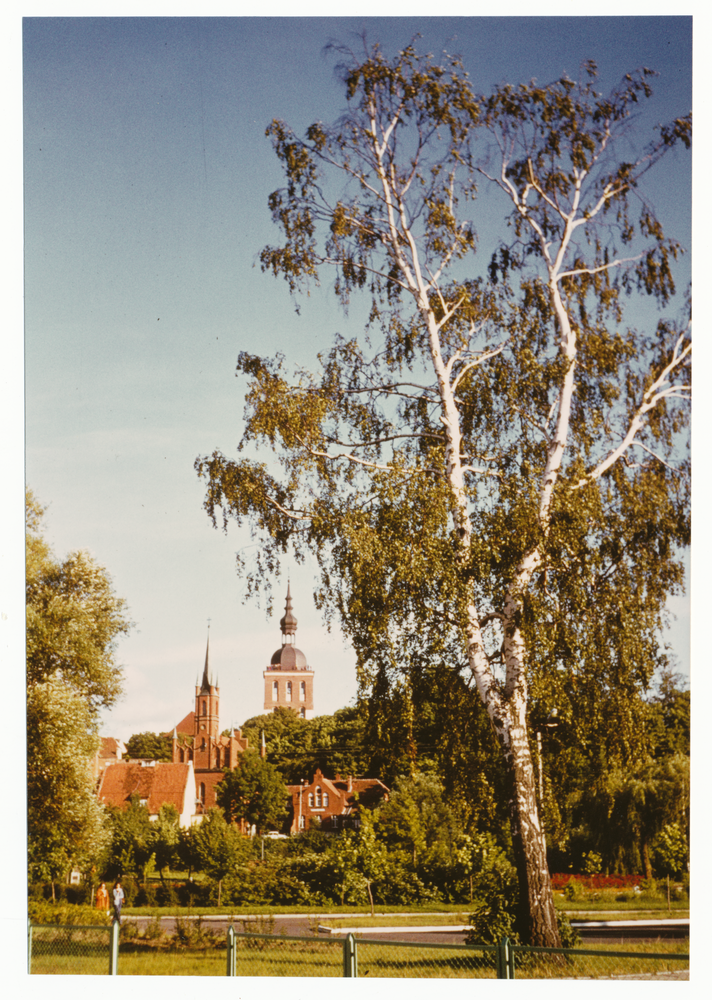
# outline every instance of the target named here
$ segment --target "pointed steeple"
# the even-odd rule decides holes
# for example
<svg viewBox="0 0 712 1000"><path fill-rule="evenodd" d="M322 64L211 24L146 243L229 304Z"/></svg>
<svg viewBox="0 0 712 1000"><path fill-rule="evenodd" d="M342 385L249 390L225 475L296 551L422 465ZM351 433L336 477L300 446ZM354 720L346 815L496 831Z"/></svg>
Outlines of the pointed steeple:
<svg viewBox="0 0 712 1000"><path fill-rule="evenodd" d="M285 614L280 621L280 625L283 636L294 636L297 629L297 620L293 613L290 583L288 580L288 585L285 609Z"/></svg>
<svg viewBox="0 0 712 1000"><path fill-rule="evenodd" d="M201 690L209 690L210 686L209 673L209 625L208 628L208 635L206 649L206 655Z"/></svg>

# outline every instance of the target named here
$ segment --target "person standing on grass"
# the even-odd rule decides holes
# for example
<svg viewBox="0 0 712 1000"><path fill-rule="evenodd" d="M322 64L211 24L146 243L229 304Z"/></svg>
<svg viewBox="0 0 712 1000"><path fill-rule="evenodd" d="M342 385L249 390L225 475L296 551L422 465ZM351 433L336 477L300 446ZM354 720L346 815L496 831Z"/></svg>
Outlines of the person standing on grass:
<svg viewBox="0 0 712 1000"><path fill-rule="evenodd" d="M117 879L113 892L114 920L120 923L121 909L124 898L124 893L120 883Z"/></svg>
<svg viewBox="0 0 712 1000"><path fill-rule="evenodd" d="M105 912L109 910L109 896L104 882L102 882L96 894L95 907Z"/></svg>

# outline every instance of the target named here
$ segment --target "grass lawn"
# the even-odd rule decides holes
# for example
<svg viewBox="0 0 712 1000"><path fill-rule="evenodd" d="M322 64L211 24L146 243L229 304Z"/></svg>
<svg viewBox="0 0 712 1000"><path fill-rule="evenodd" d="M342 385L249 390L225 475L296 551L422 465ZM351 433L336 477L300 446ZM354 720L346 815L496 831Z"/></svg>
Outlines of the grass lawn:
<svg viewBox="0 0 712 1000"><path fill-rule="evenodd" d="M675 978L682 976L688 968L688 962L672 957L688 952L688 941L657 942L653 949L643 944L620 946L606 944L555 956L538 953L515 953L516 979L580 978L584 979ZM361 942L357 945L359 978L496 978L493 952L481 949L462 949L383 942ZM236 962L237 975L241 977L343 977L341 942L328 941L301 942L278 938L271 941L238 939ZM193 950L165 951L149 949L142 951L120 951L118 970L119 975L190 976L224 976L226 972L226 950L222 948L211 950ZM43 955L34 959L32 974L107 974L109 956L105 953L97 966L96 956ZM645 952L668 957L650 958Z"/></svg>

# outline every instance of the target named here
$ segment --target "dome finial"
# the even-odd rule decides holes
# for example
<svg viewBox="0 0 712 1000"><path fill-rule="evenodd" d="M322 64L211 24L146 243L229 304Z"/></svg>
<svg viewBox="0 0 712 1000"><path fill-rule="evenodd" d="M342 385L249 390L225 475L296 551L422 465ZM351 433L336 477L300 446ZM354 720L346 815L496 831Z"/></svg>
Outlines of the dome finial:
<svg viewBox="0 0 712 1000"><path fill-rule="evenodd" d="M280 621L280 625L283 636L294 636L297 629L297 620L293 613L290 582L288 579L288 585L285 609L285 614Z"/></svg>

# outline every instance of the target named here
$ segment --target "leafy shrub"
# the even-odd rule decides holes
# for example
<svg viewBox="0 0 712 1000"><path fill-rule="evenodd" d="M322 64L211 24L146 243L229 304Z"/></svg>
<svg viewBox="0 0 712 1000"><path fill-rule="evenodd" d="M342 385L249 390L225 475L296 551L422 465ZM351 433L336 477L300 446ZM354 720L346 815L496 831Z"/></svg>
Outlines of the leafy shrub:
<svg viewBox="0 0 712 1000"><path fill-rule="evenodd" d="M144 906L149 907L153 907L157 905L157 890L149 883L145 886L141 886L137 891L133 901L132 905L139 907Z"/></svg>
<svg viewBox="0 0 712 1000"><path fill-rule="evenodd" d="M272 913L267 915L258 915L246 918L242 918L240 921L244 933L248 933L266 935L270 935L274 934L275 918Z"/></svg>
<svg viewBox="0 0 712 1000"><path fill-rule="evenodd" d="M640 893L635 894L637 898L643 902L649 901L653 902L666 898L666 887L664 888L654 879L649 880L641 880L639 884L640 888Z"/></svg>
<svg viewBox="0 0 712 1000"><path fill-rule="evenodd" d="M665 826L657 836L652 847L652 858L655 871L659 874L674 877L680 877L686 869L688 858L688 845L684 832L676 822Z"/></svg>
<svg viewBox="0 0 712 1000"><path fill-rule="evenodd" d="M585 899L588 894L584 885L578 880L572 877L564 887L564 896L569 901L577 901Z"/></svg>
<svg viewBox="0 0 712 1000"><path fill-rule="evenodd" d="M28 902L28 915L31 923L38 924L95 925L111 924L111 916L105 912L87 905L75 905L64 902L59 903L31 898Z"/></svg>
<svg viewBox="0 0 712 1000"><path fill-rule="evenodd" d="M519 943L519 936L514 932L515 917L519 894L518 881L514 867L504 858L496 858L494 863L478 874L473 881L473 892L480 903L470 917L471 930L468 934L467 943L472 944L478 943L491 944L496 943L503 937L508 936L513 943Z"/></svg>
<svg viewBox="0 0 712 1000"><path fill-rule="evenodd" d="M560 939L563 948L574 948L579 946L581 942L581 938L577 930L573 928L567 916L560 911L556 911L556 916Z"/></svg>
<svg viewBox="0 0 712 1000"><path fill-rule="evenodd" d="M138 905L136 902L140 888L138 883L133 877L127 877L121 880L121 884L124 892L124 907ZM111 900L111 892L114 886L107 883L107 887Z"/></svg>
<svg viewBox="0 0 712 1000"><path fill-rule="evenodd" d="M225 945L225 936L220 932L215 932L203 926L200 917L198 920L176 917L174 933L171 939L171 946L178 948L203 949L212 949Z"/></svg>
<svg viewBox="0 0 712 1000"><path fill-rule="evenodd" d="M161 906L176 906L180 905L180 900L178 890L175 884L171 882L161 883L156 891L156 897L157 903Z"/></svg>
<svg viewBox="0 0 712 1000"><path fill-rule="evenodd" d="M154 941L159 941L166 937L166 933L163 929L160 916L155 916L147 925L144 930L143 935L146 939ZM129 926L128 924L124 926Z"/></svg>

